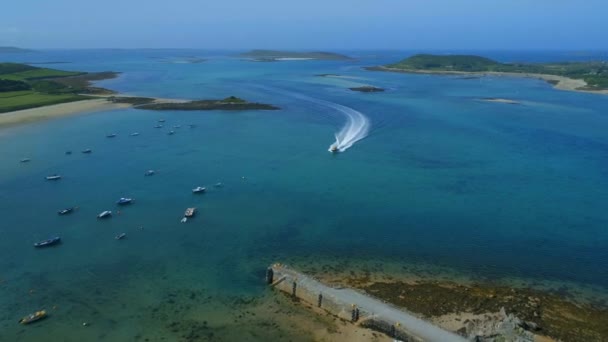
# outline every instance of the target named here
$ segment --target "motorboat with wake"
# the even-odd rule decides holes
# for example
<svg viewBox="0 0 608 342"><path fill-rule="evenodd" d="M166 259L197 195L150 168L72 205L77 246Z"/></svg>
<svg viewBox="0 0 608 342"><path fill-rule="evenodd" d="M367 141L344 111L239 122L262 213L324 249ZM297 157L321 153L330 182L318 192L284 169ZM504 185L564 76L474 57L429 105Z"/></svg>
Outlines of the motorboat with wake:
<svg viewBox="0 0 608 342"><path fill-rule="evenodd" d="M75 207L69 207L71 208L66 208L58 211L58 215L66 215L71 213L77 208Z"/></svg>
<svg viewBox="0 0 608 342"><path fill-rule="evenodd" d="M97 215L98 220L99 219L108 218L112 216L112 212L110 211L104 211Z"/></svg>
<svg viewBox="0 0 608 342"><path fill-rule="evenodd" d="M136 132L132 133L131 132L130 136L137 136L141 134L137 132Z"/></svg>
<svg viewBox="0 0 608 342"><path fill-rule="evenodd" d="M38 321L47 317L48 316L45 310L42 310L28 315L19 320L19 323L24 325L32 323Z"/></svg>
<svg viewBox="0 0 608 342"><path fill-rule="evenodd" d="M206 191L206 188L205 187L201 187L199 186L193 189L192 190L193 193L202 193Z"/></svg>
<svg viewBox="0 0 608 342"><path fill-rule="evenodd" d="M335 144L334 144L330 146L329 152L333 153L337 153L340 152L338 146Z"/></svg>
<svg viewBox="0 0 608 342"><path fill-rule="evenodd" d="M34 242L34 247L39 248L47 247L59 244L61 242L61 238L59 237L54 237L49 239L35 243Z"/></svg>
<svg viewBox="0 0 608 342"><path fill-rule="evenodd" d="M50 175L45 177L46 180L57 180L61 179L61 175L56 174L54 175Z"/></svg>
<svg viewBox="0 0 608 342"><path fill-rule="evenodd" d="M126 237L126 233L122 233L116 236L115 237L116 240L120 240L125 238Z"/></svg>
<svg viewBox="0 0 608 342"><path fill-rule="evenodd" d="M133 201L133 199L131 198L127 198L121 197L116 203L116 204L121 205L131 204Z"/></svg>

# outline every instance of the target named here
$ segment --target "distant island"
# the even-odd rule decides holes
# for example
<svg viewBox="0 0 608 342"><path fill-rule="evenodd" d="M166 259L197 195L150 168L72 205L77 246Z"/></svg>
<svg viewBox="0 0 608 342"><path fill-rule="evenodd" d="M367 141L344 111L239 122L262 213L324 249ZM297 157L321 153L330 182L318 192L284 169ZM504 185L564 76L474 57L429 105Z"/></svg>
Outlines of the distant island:
<svg viewBox="0 0 608 342"><path fill-rule="evenodd" d="M373 86L365 85L367 86L354 87L348 88L353 91L354 91L370 93L371 92L381 92L385 91L385 89Z"/></svg>
<svg viewBox="0 0 608 342"><path fill-rule="evenodd" d="M269 62L285 60L351 60L351 57L344 55L335 53L318 51L312 52L283 51L274 50L253 50L239 55L243 57L249 58L255 61L264 61Z"/></svg>
<svg viewBox="0 0 608 342"><path fill-rule="evenodd" d="M114 103L127 103L133 105L135 109L158 110L229 110L233 111L238 110L278 110L279 108L268 104L249 102L243 99L233 96L231 96L224 99L216 100L175 101L143 97L109 97L108 100Z"/></svg>
<svg viewBox="0 0 608 342"><path fill-rule="evenodd" d="M34 50L25 49L16 47L0 46L0 53L25 53L34 52Z"/></svg>
<svg viewBox="0 0 608 342"><path fill-rule="evenodd" d="M608 63L602 61L582 62L536 63L501 63L485 57L470 55L442 55L418 54L396 63L383 66L367 67L366 70L414 73L445 74L473 74L486 75L531 77L543 79L552 84L558 89L594 92L608 94Z"/></svg>

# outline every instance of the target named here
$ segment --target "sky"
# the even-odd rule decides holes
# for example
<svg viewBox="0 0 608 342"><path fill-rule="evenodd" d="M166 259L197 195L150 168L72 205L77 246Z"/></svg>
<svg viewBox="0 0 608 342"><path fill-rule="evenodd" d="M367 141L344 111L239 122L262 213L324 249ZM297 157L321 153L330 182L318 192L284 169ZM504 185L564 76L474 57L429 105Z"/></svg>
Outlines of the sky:
<svg viewBox="0 0 608 342"><path fill-rule="evenodd" d="M15 46L29 48L178 48L233 49L268 48L283 49L330 49L337 50L360 49L486 49L608 50L608 0L312 0L109 0L99 1L77 0L6 0L0 12L0 46Z"/></svg>

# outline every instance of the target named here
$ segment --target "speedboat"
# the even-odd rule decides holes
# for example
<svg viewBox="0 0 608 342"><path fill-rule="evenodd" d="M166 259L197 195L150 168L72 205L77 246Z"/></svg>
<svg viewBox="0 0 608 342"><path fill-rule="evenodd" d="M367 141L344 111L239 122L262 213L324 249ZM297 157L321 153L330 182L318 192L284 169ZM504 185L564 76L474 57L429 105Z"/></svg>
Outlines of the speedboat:
<svg viewBox="0 0 608 342"><path fill-rule="evenodd" d="M56 174L54 175L50 175L45 177L46 180L57 180L61 179L61 176Z"/></svg>
<svg viewBox="0 0 608 342"><path fill-rule="evenodd" d="M158 122L165 122L165 119L159 119Z"/></svg>
<svg viewBox="0 0 608 342"><path fill-rule="evenodd" d="M59 237L54 237L49 239L35 243L34 242L34 247L39 248L52 246L60 243L61 242L61 238Z"/></svg>
<svg viewBox="0 0 608 342"><path fill-rule="evenodd" d="M117 135L116 133L112 133L105 136L108 138L112 138L117 136Z"/></svg>
<svg viewBox="0 0 608 342"><path fill-rule="evenodd" d="M59 211L58 210L58 215L64 215L69 214L74 211L75 207L71 207L69 208L63 209Z"/></svg>
<svg viewBox="0 0 608 342"><path fill-rule="evenodd" d="M45 310L42 310L28 315L19 320L19 323L24 325L32 323L47 317L48 316Z"/></svg>
<svg viewBox="0 0 608 342"><path fill-rule="evenodd" d="M87 149L80 151L85 154L88 154L92 152L92 150L90 149Z"/></svg>
<svg viewBox="0 0 608 342"><path fill-rule="evenodd" d="M196 212L196 208L187 208L184 214L185 219L186 218L190 218L194 216Z"/></svg>
<svg viewBox="0 0 608 342"><path fill-rule="evenodd" d="M338 146L334 144L334 145L331 146L329 150L331 153L335 153L339 152Z"/></svg>
<svg viewBox="0 0 608 342"><path fill-rule="evenodd" d="M206 188L205 187L201 187L199 186L193 189L192 190L193 193L202 193L206 191Z"/></svg>
<svg viewBox="0 0 608 342"><path fill-rule="evenodd" d="M116 240L120 240L126 237L126 233L122 233L116 236L115 237Z"/></svg>
<svg viewBox="0 0 608 342"><path fill-rule="evenodd" d="M164 126L160 124L157 125L153 127L156 128L161 128Z"/></svg>
<svg viewBox="0 0 608 342"><path fill-rule="evenodd" d="M19 161L22 163L30 162L30 159L28 158L24 158Z"/></svg>
<svg viewBox="0 0 608 342"><path fill-rule="evenodd" d="M107 218L111 217L112 213L111 211L104 211L97 215L97 217L98 219Z"/></svg>
<svg viewBox="0 0 608 342"><path fill-rule="evenodd" d="M144 175L147 176L151 176L155 174L155 171L153 170L147 170Z"/></svg>
<svg viewBox="0 0 608 342"><path fill-rule="evenodd" d="M172 135L176 133L172 130L167 133L168 135Z"/></svg>
<svg viewBox="0 0 608 342"><path fill-rule="evenodd" d="M141 133L135 132L133 133L131 133L130 136L137 136Z"/></svg>
<svg viewBox="0 0 608 342"><path fill-rule="evenodd" d="M129 204L133 202L133 199L131 198L123 198L121 197L116 203L119 205L124 205Z"/></svg>

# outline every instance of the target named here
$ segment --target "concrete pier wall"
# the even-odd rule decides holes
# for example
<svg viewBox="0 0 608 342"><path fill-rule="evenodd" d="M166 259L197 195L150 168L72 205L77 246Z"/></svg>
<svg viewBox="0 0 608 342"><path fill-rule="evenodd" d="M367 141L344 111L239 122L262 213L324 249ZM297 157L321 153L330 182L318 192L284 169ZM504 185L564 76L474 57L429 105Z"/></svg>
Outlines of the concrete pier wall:
<svg viewBox="0 0 608 342"><path fill-rule="evenodd" d="M404 341L435 341L439 342L468 341L462 337L447 331L419 318L408 312L358 291L352 289L331 287L284 265L276 263L267 269L267 282L272 286L312 305L317 306L338 317L385 333L394 338Z"/></svg>

